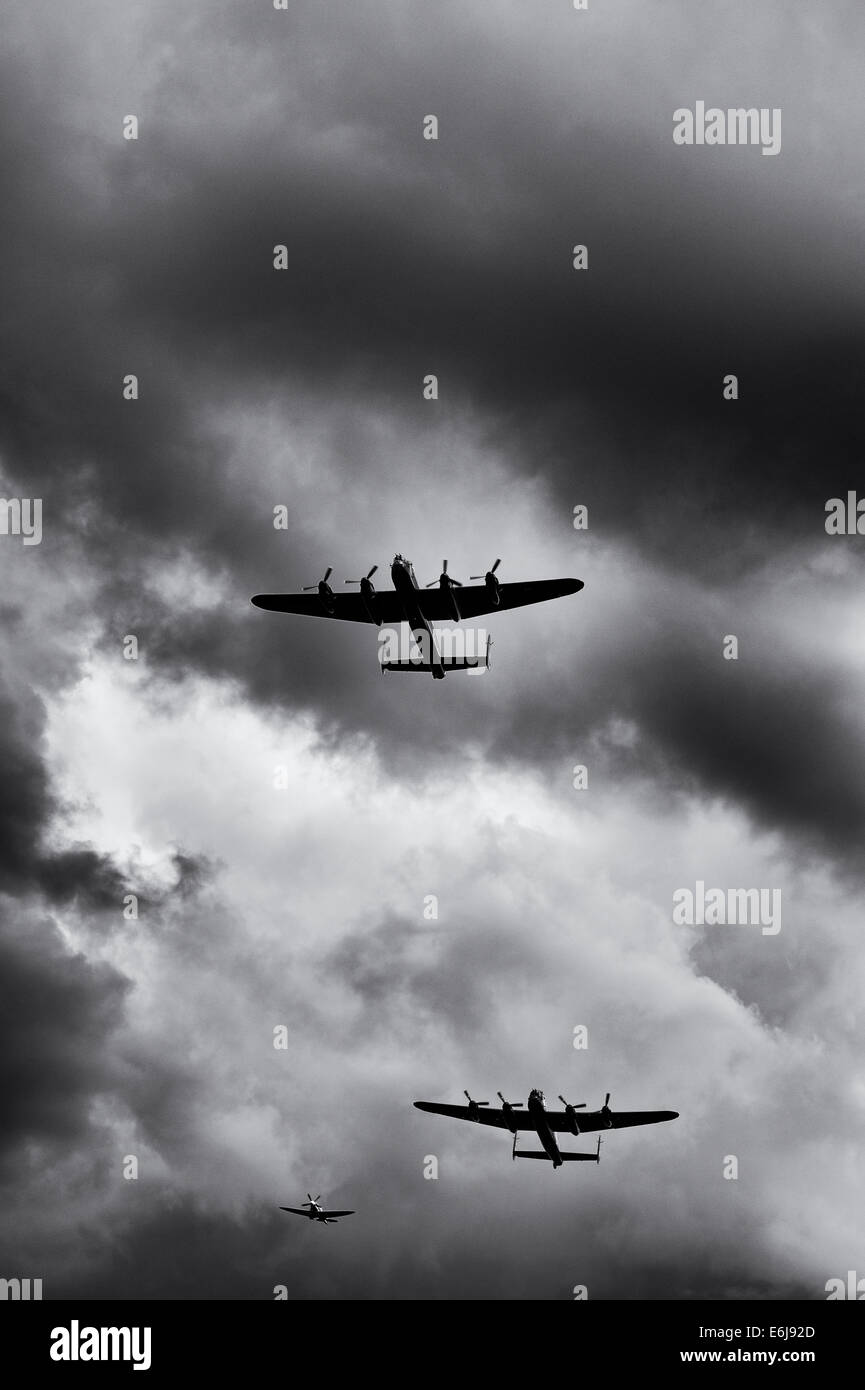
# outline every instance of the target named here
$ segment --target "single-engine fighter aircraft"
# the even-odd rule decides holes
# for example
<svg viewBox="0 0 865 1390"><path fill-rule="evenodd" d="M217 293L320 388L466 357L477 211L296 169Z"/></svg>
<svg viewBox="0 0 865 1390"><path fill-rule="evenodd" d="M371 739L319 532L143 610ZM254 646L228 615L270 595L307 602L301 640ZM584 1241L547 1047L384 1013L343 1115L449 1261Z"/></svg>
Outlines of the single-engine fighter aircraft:
<svg viewBox="0 0 865 1390"><path fill-rule="evenodd" d="M601 1138L599 1134L597 1152L591 1153L559 1150L555 1137L556 1133L582 1134L668 1121L678 1117L678 1112L670 1111L612 1112L609 1107L609 1092L601 1110L578 1115L577 1111L585 1109L585 1103L571 1105L559 1095L564 1111L547 1112L543 1093L535 1088L530 1092L526 1107L509 1103L497 1092L503 1107L490 1109L487 1101L474 1101L465 1090L468 1105L454 1105L415 1101L415 1107L423 1111L509 1130L514 1136L512 1158L550 1160L555 1170L565 1162L599 1162ZM516 1149L517 1136L520 1131L534 1131L542 1144L542 1151Z"/></svg>
<svg viewBox="0 0 865 1390"><path fill-rule="evenodd" d="M491 612L519 607L575 593L584 588L583 581L572 578L504 583L496 576L501 559L497 559L483 577L483 584L465 585L448 574L446 559L439 579L420 589L411 562L398 554L390 565L394 591L377 592L371 580L378 567L374 565L363 578L344 582L359 585L359 593L335 593L328 582L333 568L329 567L317 585L306 586L300 594L257 594L250 601L261 609L392 627L407 622L423 659L381 661L382 671L430 671L435 679L443 679L447 671L483 667L488 664L488 656L441 655L436 643L431 623L470 620Z"/></svg>
<svg viewBox="0 0 865 1390"><path fill-rule="evenodd" d="M343 1210L325 1211L319 1206L320 1194L314 1199L307 1193L308 1201L299 1208L282 1207L278 1209L302 1216L312 1221L316 1221L325 1224L336 1224L337 1219L355 1214L353 1211Z"/></svg>

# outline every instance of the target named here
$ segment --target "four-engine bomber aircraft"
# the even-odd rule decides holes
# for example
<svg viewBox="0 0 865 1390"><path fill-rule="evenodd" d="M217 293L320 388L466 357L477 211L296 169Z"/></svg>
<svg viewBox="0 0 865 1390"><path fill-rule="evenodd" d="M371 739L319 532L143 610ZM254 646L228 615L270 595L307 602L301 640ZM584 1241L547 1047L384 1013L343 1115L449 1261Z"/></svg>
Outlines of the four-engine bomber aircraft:
<svg viewBox="0 0 865 1390"><path fill-rule="evenodd" d="M525 1108L510 1103L498 1092L503 1108L489 1109L486 1101L473 1101L466 1090L468 1105L452 1105L418 1101L414 1103L416 1108L428 1112L509 1130L514 1136L512 1158L551 1160L554 1170L566 1162L600 1162L600 1140L596 1153L560 1151L555 1138L555 1133L583 1134L668 1121L678 1117L678 1112L670 1111L612 1112L609 1107L609 1092L601 1110L578 1115L577 1111L585 1109L585 1103L573 1106L559 1096L565 1111L547 1112L543 1093L535 1089L530 1092ZM542 1151L516 1149L517 1135L522 1131L536 1132L543 1147Z"/></svg>
<svg viewBox="0 0 865 1390"><path fill-rule="evenodd" d="M394 591L376 592L371 580L378 566L374 565L362 579L344 581L359 586L358 594L335 593L328 582L333 568L329 567L319 584L308 586L299 594L257 594L250 600L256 607L273 611L389 626L407 622L424 660L382 662L382 670L430 671L435 679L443 679L447 670L470 669L486 664L484 659L440 655L430 623L469 620L494 611L510 609L575 593L584 588L583 582L573 578L502 583L496 573L501 560L497 560L482 578L483 584L465 585L448 574L446 559L439 579L421 590L410 561L398 554L390 567Z"/></svg>
<svg viewBox="0 0 865 1390"><path fill-rule="evenodd" d="M345 1217L356 1213L348 1210L341 1210L325 1211L319 1206L320 1194L314 1199L307 1193L308 1201L299 1208L284 1207L280 1206L280 1210L303 1216L312 1221L316 1221L325 1224L336 1224L338 1218Z"/></svg>

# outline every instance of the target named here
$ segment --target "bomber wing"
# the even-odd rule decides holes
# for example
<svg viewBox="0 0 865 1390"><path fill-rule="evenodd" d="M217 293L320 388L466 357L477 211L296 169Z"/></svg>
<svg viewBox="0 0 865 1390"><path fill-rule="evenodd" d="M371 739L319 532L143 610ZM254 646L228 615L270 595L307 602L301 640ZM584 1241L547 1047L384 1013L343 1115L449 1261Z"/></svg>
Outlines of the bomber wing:
<svg viewBox="0 0 865 1390"><path fill-rule="evenodd" d="M415 1102L415 1107L423 1111L503 1129L535 1130L535 1122L527 1109L513 1107L507 1119L502 1108L474 1107L426 1102ZM580 1134L664 1122L677 1118L679 1112L665 1110L636 1112L578 1112L577 1120ZM545 1111L545 1118L551 1131L561 1133L572 1133L571 1118L563 1111Z"/></svg>
<svg viewBox="0 0 865 1390"><path fill-rule="evenodd" d="M584 586L582 581L572 578L501 583L498 590L499 603L493 603L486 584L464 585L455 592L461 618L469 621L479 616L546 601L580 591ZM370 624L370 617L361 595L357 593L335 593L331 599L333 611L329 613L318 593L297 593L293 594L260 594L253 596L251 602L257 607L271 611ZM454 617L450 594L439 589L419 589L414 592L413 599L428 622L450 623ZM403 600L395 590L376 592L373 599L375 610L382 623L391 626L405 620Z"/></svg>
<svg viewBox="0 0 865 1390"><path fill-rule="evenodd" d="M508 1118L510 1123L506 1122L503 1109L496 1107L470 1107L466 1105L456 1105L425 1102L415 1102L415 1108L426 1112L489 1126L507 1129L514 1125L522 1129L534 1129L535 1125L527 1109L513 1107Z"/></svg>
<svg viewBox="0 0 865 1390"><path fill-rule="evenodd" d="M335 593L332 598L333 612L328 612L317 592L291 594L259 594L252 597L251 602L257 607L271 611L354 622L372 623L370 616L359 593ZM376 592L374 597L375 609L384 624L395 625L404 619L402 604L396 591Z"/></svg>
<svg viewBox="0 0 865 1390"><path fill-rule="evenodd" d="M577 1121L581 1133L623 1128L669 1121L678 1117L679 1112L666 1111L620 1112L611 1111L606 1115L601 1112L578 1112ZM552 1131L561 1133L572 1132L570 1117L564 1112L547 1112L546 1117L548 1125Z"/></svg>
<svg viewBox="0 0 865 1390"><path fill-rule="evenodd" d="M462 620L471 620L479 616L546 601L578 592L584 587L583 581L573 578L499 583L497 604L491 600L490 592L485 584L465 585L454 591ZM450 593L438 589L418 590L417 597L421 611L428 621L450 622L454 619Z"/></svg>

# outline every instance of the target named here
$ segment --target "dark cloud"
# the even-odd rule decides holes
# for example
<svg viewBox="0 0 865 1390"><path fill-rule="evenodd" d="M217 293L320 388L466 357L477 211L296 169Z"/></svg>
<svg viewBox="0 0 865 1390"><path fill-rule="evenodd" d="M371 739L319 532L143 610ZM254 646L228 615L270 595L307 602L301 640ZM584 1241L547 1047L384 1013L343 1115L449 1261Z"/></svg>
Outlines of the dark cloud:
<svg viewBox="0 0 865 1390"><path fill-rule="evenodd" d="M396 1044L432 1024L445 1028L463 1040L475 1035L494 1008L496 988L507 982L512 987L538 981L550 963L538 955L531 942L493 926L476 925L468 932L459 921L449 930L436 919L420 925L391 914L374 927L367 923L343 936L336 946L330 949L321 964L321 976L343 982L360 1004L360 1015L353 1025L355 1029L383 1031L391 1036ZM492 972L488 962L495 956L495 968Z"/></svg>
<svg viewBox="0 0 865 1390"><path fill-rule="evenodd" d="M6 490L45 498L45 542L23 558L6 536L0 722L0 886L9 896L3 1089L12 1159L30 1142L102 1163L91 1190L113 1211L92 1259L62 1274L70 1293L263 1298L280 1281L294 1297L566 1297L578 1281L601 1297L809 1297L810 1284L777 1263L775 1238L731 1192L682 1212L659 1167L632 1198L618 1181L567 1221L523 1172L482 1193L469 1138L441 1136L459 1183L419 1183L416 1115L393 1095L393 1053L429 1084L449 1088L456 1069L548 1064L536 1019L604 993L610 969L609 1033L624 1036L621 1070L645 1072L680 1001L629 969L636 947L540 945L569 893L582 931L593 913L627 931L626 815L653 821L709 808L775 837L780 869L828 876L837 895L815 912L813 942L800 922L784 966L755 945L701 939L684 958L687 983L728 1021L758 1078L765 1111L776 1031L794 1050L783 1099L802 1129L796 1090L819 1064L794 1052L812 1001L839 998L844 948L831 916L860 869L865 816L859 666L849 631L863 576L857 538L825 538L823 502L856 486L862 452L862 266L856 9L836 4L793 18L781 6L623 7L583 16L375 1L327 7L152 6L136 21L92 0L83 20L40 3L13 4L0 84L0 158L4 187L0 472ZM135 807L142 837L169 864L169 886L135 859L78 840L72 806L58 788L48 719L93 659L117 658L113 710L126 690L118 645L128 632L140 638L135 710L179 722L205 686L282 733L288 713L310 728L318 755L390 783L431 818L398 870L420 884L445 820L437 796L477 773L543 788L547 815L570 845L572 883L533 896L531 850L480 818L465 831L487 889L532 905L512 917L473 905L436 935L384 900L346 828L286 831L277 927L244 877L244 818L267 814L232 786L216 808L201 766L177 792L170 753L146 771L169 800ZM446 553L463 576L502 554L506 579L574 572L586 591L544 610L489 619L496 643L490 677L404 683L378 675L372 634L252 610L250 593L312 583L330 562L342 577L415 546L423 583ZM247 1173L260 1151L291 1150L290 1176L327 1162L334 1143L352 1148L350 1203L394 1219L386 1242L375 1223L344 1228L343 1263L271 1212L274 1171ZM784 107L783 153L674 148L672 109L698 98ZM582 881L585 824L565 801L573 763L586 760L605 809L611 901ZM688 1132L688 1162L710 1165L755 1116L720 1097L719 1116ZM104 1153L140 1139L160 1177L116 1197ZM294 902L315 872L352 881L332 924ZM288 1016L293 1030L290 1081L248 1035ZM127 890L139 893L143 924L130 942L106 924ZM222 858L207 839L216 816L236 817L237 847ZM68 948L32 904L71 918L82 949ZM173 823L184 797L199 799L200 833L182 836ZM346 1124L333 1140L310 1109L312 1093ZM523 1033L507 1019L522 991L537 1010ZM331 1009L357 1040L359 1059L335 1045ZM732 630L743 644L738 664L720 659L721 637ZM96 1136L89 1115L98 1102L119 1132ZM748 1154L770 1190L771 1147ZM128 110L141 114L139 142L119 139ZM574 503L590 506L588 535L571 530ZM440 401L421 401L422 376L439 375ZM426 112L440 115L440 141L420 139ZM574 243L589 245L588 273L570 268ZM796 1148L782 1113L771 1111L771 1132ZM141 399L123 402L120 381L137 373ZM722 401L722 377L739 376L740 400ZM274 244L288 246L289 271L271 269ZM289 506L288 532L270 525L278 502ZM236 1203L229 1216L212 1195L229 1187Z"/></svg>
<svg viewBox="0 0 865 1390"><path fill-rule="evenodd" d="M566 108L551 112L521 54L508 52L510 82L482 60L472 71L470 102L462 85L463 64L419 41L403 43L393 56L388 101L336 35L302 14L286 50L277 45L265 61L268 78L279 74L304 116L289 124L277 100L253 117L211 97L199 111L183 110L182 96L201 69L184 64L165 74L137 144L104 138L97 163L81 160L60 120L41 145L28 144L27 91L13 83L9 135L19 197L9 235L15 260L42 270L12 283L26 326L19 371L32 374L37 362L56 380L52 415L32 411L19 438L29 476L77 462L99 472L106 504L141 528L183 531L221 557L214 458L221 442L195 437L199 415L224 395L283 388L362 397L406 414L425 370L438 370L446 397L482 412L518 471L541 475L568 506L577 470L581 492L596 504L598 522L691 569L722 563L724 529L744 526L767 538L814 532L826 497L851 485L862 444L855 392L862 356L858 240L844 192L801 139L809 111L791 73L773 81L774 101L790 90L792 127L781 160L733 149L707 166L703 151L675 149L671 142L670 69L655 59L657 87L626 100L627 139L608 128L615 95L598 111L575 85ZM441 104L442 138L436 145L420 139L420 77ZM112 384L130 355L141 365L142 401L130 411ZM322 90L309 79L311 59L327 52L342 80ZM240 63L261 62L250 27L223 15L240 41ZM592 269L583 277L569 269L574 238L590 244ZM211 57L222 41L210 15L191 20ZM741 398L733 407L721 401L720 380L731 369L741 377ZM61 192L73 213L63 227L63 259L50 206ZM274 274L271 246L282 239L289 248L291 271ZM466 50L481 58L487 35L467 25ZM77 308L85 292L92 331L81 345ZM747 544L733 563L756 558Z"/></svg>
<svg viewBox="0 0 865 1390"><path fill-rule="evenodd" d="M680 72L650 49L654 83L622 97L625 127L615 120L616 84L597 106L593 82L553 107L564 77L555 46L566 41L575 70L589 72L592 49L555 21L529 64L508 41L493 71L484 26L459 20L461 57L421 38L437 31L419 6L416 27L392 52L387 101L363 64L350 59L349 37L388 32L390 16L370 10L335 31L304 10L294 16L289 44L227 10L188 20L201 45L162 73L134 145L103 129L85 159L57 105L52 129L34 141L31 92L13 61L3 130L14 195L9 227L11 371L3 426L11 475L47 492L53 512L100 550L106 640L134 629L161 670L240 678L255 698L312 713L332 737L359 731L397 742L405 763L418 742L459 753L448 696L421 691L423 722L360 666L361 639L248 612L252 591L309 582L322 568L314 482L269 488L262 458L238 457L239 444L213 412L296 402L305 441L316 417L324 473L350 466L353 487L374 497L396 481L377 464L372 415L424 440L427 458L443 446L441 415L457 424L470 411L514 478L536 479L565 526L575 499L589 503L593 534L622 541L635 571L647 560L724 591L796 541L809 546L822 534L823 501L853 485L864 441L856 393L863 353L858 230L845 190L806 139L819 96L800 80L806 34L792 34L786 63L768 85L787 113L783 155L675 149L669 132ZM596 683L600 700L582 700L575 733L581 740L598 727L600 702L639 721L648 758L743 801L760 820L845 846L861 840L861 740L846 711L830 722L833 675L798 679L794 700L777 677L733 698L722 683L705 681L687 653L670 673L619 670L622 654L608 635ZM575 738L573 713L555 690L505 720L471 712L472 730L500 758L545 741L548 750ZM206 84L228 38L237 43L237 66L290 95L252 113L215 98ZM156 597L153 576L169 561L197 562L219 600L202 612ZM856 750L838 796L827 768L835 740ZM434 368L443 387L435 423L420 399L420 378ZM268 529L270 507L284 496L295 500L288 537ZM423 498L431 482L409 457L396 485ZM439 143L421 140L419 94L442 119ZM753 29L761 81L777 18ZM787 776L791 740L806 748L807 776ZM119 378L135 365L142 399L123 403ZM589 274L569 268L574 239L590 245ZM312 82L313 58L325 56L338 85ZM721 377L736 370L741 400L721 400ZM289 246L290 271L273 272L272 246ZM36 380L52 382L49 411L33 392ZM381 563L382 536L370 528L367 546ZM344 553L345 536L332 534L327 554ZM838 41L834 18L825 19L826 41Z"/></svg>
<svg viewBox="0 0 865 1390"><path fill-rule="evenodd" d="M452 1251L436 1249L434 1205L403 1206L397 1226L398 1250L385 1261L370 1258L360 1240L370 1217L351 1218L341 1224L339 1254L322 1245L323 1230L304 1226L294 1217L254 1210L241 1221L226 1221L199 1209L190 1197L179 1207L151 1217L132 1228L110 1255L105 1268L81 1282L53 1283L55 1298L118 1298L167 1299L195 1296L231 1300L274 1300L276 1288L293 1301L330 1299L377 1300L573 1299L575 1284L587 1285L591 1299L732 1299L740 1301L774 1298L805 1300L816 1297L814 1289L791 1278L778 1284L741 1279L742 1250L760 1239L738 1223L702 1271L704 1249L696 1241L691 1252L658 1249L636 1272L621 1253L609 1249L602 1265L580 1253L550 1256L549 1248L522 1250L514 1265L504 1261L478 1223L462 1231ZM583 1212L570 1217L573 1251L584 1250L594 1239ZM520 1219L520 1236L537 1238L537 1231ZM593 1214L594 1221L613 1217L611 1210Z"/></svg>
<svg viewBox="0 0 865 1390"><path fill-rule="evenodd" d="M32 1154L83 1143L90 1133L92 1103L97 1096L114 1091L119 1077L111 1044L122 1018L130 981L108 965L90 962L82 955L66 949L54 925L48 920L21 920L6 901L0 939L2 994L0 1056L0 1098L5 1176L10 1172L9 1163L25 1145Z"/></svg>
<svg viewBox="0 0 865 1390"><path fill-rule="evenodd" d="M50 788L48 771L43 756L44 704L33 691L28 703L20 703L8 694L1 698L0 751L4 770L0 792L0 877L7 891L40 889L54 903L76 902L95 909L120 908L125 887L123 876L109 858L84 845L52 851L44 844L50 820L61 808Z"/></svg>

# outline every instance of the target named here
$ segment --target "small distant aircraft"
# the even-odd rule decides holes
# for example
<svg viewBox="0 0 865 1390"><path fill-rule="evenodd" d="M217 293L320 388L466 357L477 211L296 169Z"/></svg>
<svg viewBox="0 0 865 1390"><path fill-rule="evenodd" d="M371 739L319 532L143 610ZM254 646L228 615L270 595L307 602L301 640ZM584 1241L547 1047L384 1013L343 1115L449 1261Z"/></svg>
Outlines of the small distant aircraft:
<svg viewBox="0 0 865 1390"><path fill-rule="evenodd" d="M471 669L488 665L488 657L442 656L436 645L431 623L470 620L493 611L511 609L575 593L584 588L583 582L573 578L503 583L497 578L498 558L484 576L475 575L471 579L483 579L483 584L467 585L449 575L447 559L438 580L420 589L411 562L398 554L390 565L394 591L376 592L371 580L379 566L374 565L363 578L344 582L360 586L357 594L335 594L330 585L331 566L317 585L306 586L300 594L259 594L252 597L254 606L273 611L389 626L407 622L424 660L382 661L382 670L430 671L435 679L443 679L447 670Z"/></svg>
<svg viewBox="0 0 865 1390"><path fill-rule="evenodd" d="M601 1137L595 1153L560 1151L554 1133L568 1132L574 1135L668 1121L678 1117L678 1111L611 1112L608 1092L602 1109L577 1116L577 1111L585 1109L585 1103L573 1106L559 1096L565 1111L547 1112L543 1093L535 1088L530 1092L526 1108L506 1102L501 1092L497 1093L502 1103L502 1108L489 1109L487 1101L473 1101L466 1090L468 1105L452 1105L415 1101L415 1107L423 1111L509 1130L514 1136L512 1158L550 1160L555 1170L565 1162L599 1162ZM518 1150L516 1146L519 1131L534 1131L542 1144L543 1150Z"/></svg>
<svg viewBox="0 0 865 1390"><path fill-rule="evenodd" d="M336 1224L337 1219L355 1214L353 1211L343 1210L325 1211L319 1206L320 1194L314 1199L307 1193L308 1201L299 1208L282 1207L278 1209L302 1216L312 1221L316 1221L325 1224Z"/></svg>

